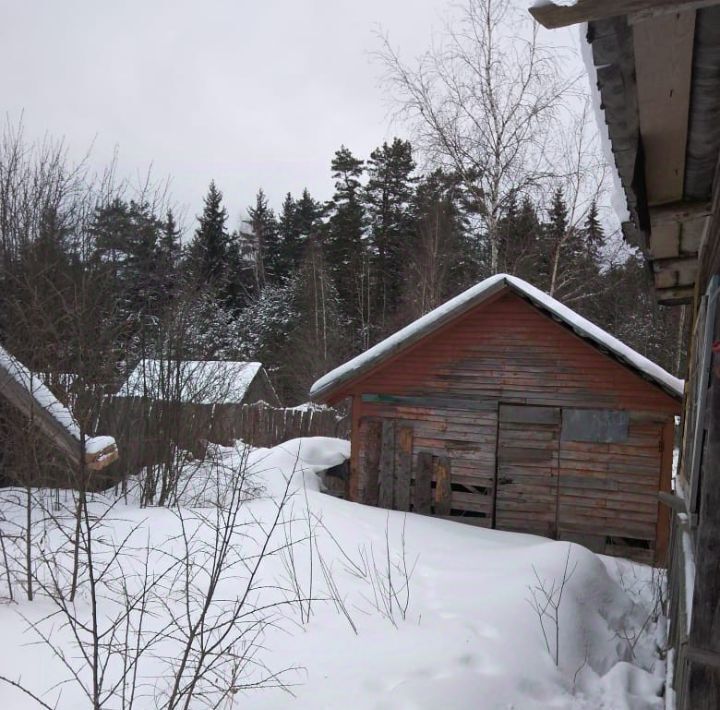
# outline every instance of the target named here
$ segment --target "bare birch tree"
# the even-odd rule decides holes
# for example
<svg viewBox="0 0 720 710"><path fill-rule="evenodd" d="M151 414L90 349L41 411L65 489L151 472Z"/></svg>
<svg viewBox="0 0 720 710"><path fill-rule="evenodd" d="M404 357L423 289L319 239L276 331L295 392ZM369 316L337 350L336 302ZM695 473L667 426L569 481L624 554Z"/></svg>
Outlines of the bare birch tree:
<svg viewBox="0 0 720 710"><path fill-rule="evenodd" d="M461 6L459 20L447 25L430 50L412 64L406 63L385 36L379 56L385 67L387 84L397 108L397 117L408 122L413 130L415 143L431 163L459 175L472 201L488 251L488 269L493 273L499 269L499 223L503 210L512 196L533 190L542 179L553 173L548 156L553 127L557 128L561 106L575 82L563 76L559 64L559 55L538 41L537 28L525 11L504 0L468 0Z"/></svg>

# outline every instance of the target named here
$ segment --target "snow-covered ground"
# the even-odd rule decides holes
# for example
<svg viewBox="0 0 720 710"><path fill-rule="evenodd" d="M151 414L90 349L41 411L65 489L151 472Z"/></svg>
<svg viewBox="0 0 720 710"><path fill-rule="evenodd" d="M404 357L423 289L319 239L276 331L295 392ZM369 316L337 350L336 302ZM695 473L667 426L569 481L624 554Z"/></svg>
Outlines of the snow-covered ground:
<svg viewBox="0 0 720 710"><path fill-rule="evenodd" d="M652 616L656 578L646 566L600 557L579 546L532 536L491 531L428 517L382 510L342 501L321 493L318 472L345 459L349 444L330 438L297 439L270 450L218 449L218 465L189 466L178 510L139 507L132 489L128 497L94 496L89 508L94 517L97 558L96 572L118 568L123 575L107 573L108 584L99 586L98 629L108 628L123 605L107 596L153 583L140 635L137 608L114 646L163 630L137 664L135 708L163 708L188 641L187 631L199 617L217 554L215 542L229 524L233 531L231 550L197 648L209 648L232 612L232 623L223 628L225 642L235 634L235 676L218 660L217 675L206 677L205 698L194 698L187 707L302 708L453 708L530 710L534 708L640 710L665 707L661 696L665 666L658 653L664 634L664 619ZM52 707L60 693L59 708L93 707L75 680L63 684L73 667L88 688L91 675L65 616L39 589L33 602L24 601L19 579L14 584L15 603L0 604L0 674L23 684ZM39 490L33 526L39 580L57 577L67 590L72 523L70 499ZM1 494L5 533L17 533L24 526L23 491L7 490ZM0 707L21 710L39 707L37 702L6 684L0 684ZM86 568L75 605L65 604L81 623L90 623L91 600ZM559 607L559 665L555 666L556 632L551 606L539 617L536 603L556 602L563 577L566 581ZM122 654L111 655L105 678L106 688L122 675ZM243 465L250 471L242 496L233 495ZM92 659L90 634L76 623L76 633ZM125 706L117 693L103 708L129 707L127 683ZM187 606L183 588L191 577L194 603ZM44 632L57 652L37 637ZM0 578L0 595L7 595L7 583ZM237 501L238 518L227 516ZM202 662L193 650L190 664ZM214 501L224 504L219 518ZM253 683L274 687L246 688ZM225 693L225 704L213 705ZM108 649L97 647L101 659Z"/></svg>

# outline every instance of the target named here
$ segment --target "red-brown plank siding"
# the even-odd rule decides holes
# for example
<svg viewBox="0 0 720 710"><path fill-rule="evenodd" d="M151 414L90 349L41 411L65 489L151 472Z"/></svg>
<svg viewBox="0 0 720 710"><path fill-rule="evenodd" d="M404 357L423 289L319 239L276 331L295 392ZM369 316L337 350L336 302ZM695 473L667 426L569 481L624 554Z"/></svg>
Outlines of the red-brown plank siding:
<svg viewBox="0 0 720 710"><path fill-rule="evenodd" d="M506 292L474 309L376 367L331 396L333 402L352 395L353 415L350 498L362 501L363 491L357 475L364 455L358 431L361 418L388 419L413 426L413 454L423 451L450 456L452 481L489 489L487 497L453 491L453 500L488 516L471 522L491 525L498 429L497 406L501 403L624 410L631 413L630 439L623 445L563 445L559 467L593 479L596 475L610 477L619 490L601 493L588 486L593 503L589 514L602 521L627 509L633 518L631 527L641 536L660 525L663 536L667 531L657 512L657 489L669 487L671 456L660 454L663 438L667 447L670 421L679 411L679 403L664 391L513 293ZM440 404L362 402L362 394L405 396L450 397L489 401L489 407L481 411L451 410ZM587 501L560 488L559 520L572 521L586 513Z"/></svg>

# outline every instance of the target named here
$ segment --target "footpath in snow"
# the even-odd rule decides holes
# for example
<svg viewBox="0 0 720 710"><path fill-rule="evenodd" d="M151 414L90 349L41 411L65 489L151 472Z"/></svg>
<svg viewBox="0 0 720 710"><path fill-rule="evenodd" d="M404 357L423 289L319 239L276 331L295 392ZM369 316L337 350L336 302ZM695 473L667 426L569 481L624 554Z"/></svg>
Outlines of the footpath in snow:
<svg viewBox="0 0 720 710"><path fill-rule="evenodd" d="M564 709L651 710L664 708L663 616L655 614L661 579L645 566L598 556L577 545L531 536L491 531L423 516L387 511L338 500L322 493L319 472L346 459L350 444L331 438L296 439L273 449L217 448L212 461L186 467L174 507L141 508L135 489L92 496L88 509L93 538L96 609L94 617L87 559L79 565L80 585L73 603L66 598L72 581L73 500L70 494L44 490L32 491L35 599L30 603L22 581L27 492L18 488L0 491L0 523L11 560L14 602L7 601L7 581L0 569L0 629L0 674L25 686L53 708L92 708L94 658L100 658L103 708L183 708L189 686L195 682L190 708L221 707L323 709L353 708ZM27 710L41 706L19 690L3 682L0 686L0 708ZM64 589L62 602L49 597Z"/></svg>

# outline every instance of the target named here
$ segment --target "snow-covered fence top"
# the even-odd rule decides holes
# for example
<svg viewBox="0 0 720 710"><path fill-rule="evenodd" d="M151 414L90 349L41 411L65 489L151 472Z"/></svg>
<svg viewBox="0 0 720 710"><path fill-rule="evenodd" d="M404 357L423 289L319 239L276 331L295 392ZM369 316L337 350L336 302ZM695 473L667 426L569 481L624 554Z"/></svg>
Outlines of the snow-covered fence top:
<svg viewBox="0 0 720 710"><path fill-rule="evenodd" d="M684 382L672 375L601 328L542 291L521 279L507 274L497 274L468 289L395 333L366 351L328 373L314 383L310 391L311 399L322 400L346 383L364 374L381 362L422 339L444 325L480 304L503 289L512 290L572 329L578 335L588 340L663 389L674 397L682 397Z"/></svg>

